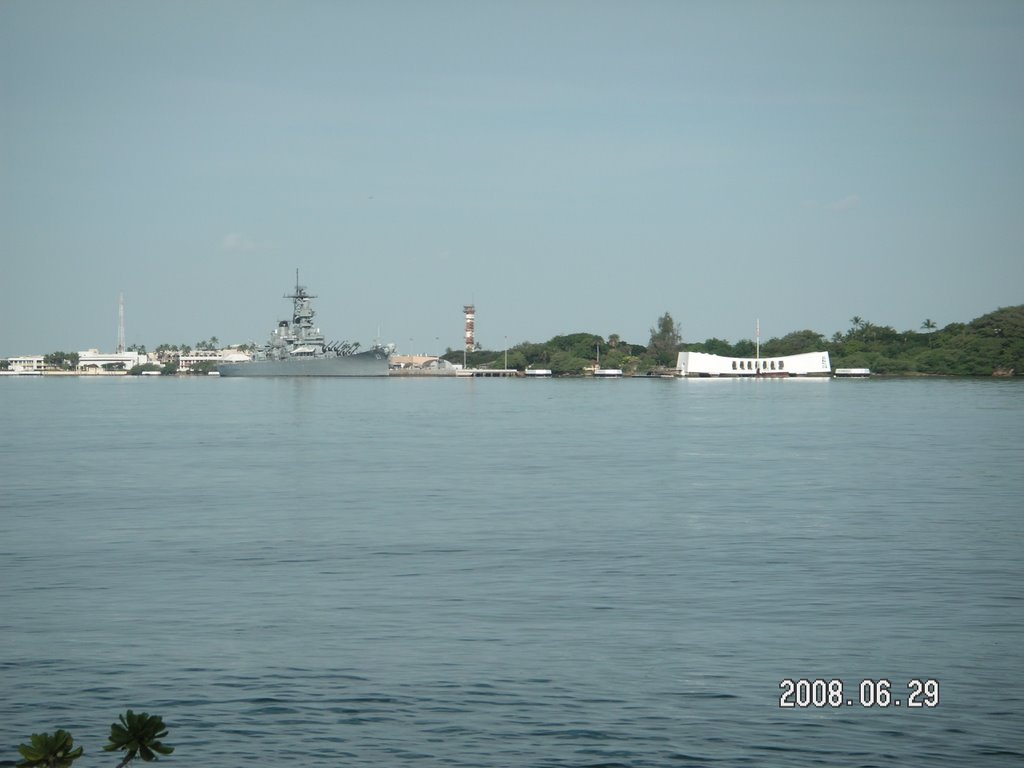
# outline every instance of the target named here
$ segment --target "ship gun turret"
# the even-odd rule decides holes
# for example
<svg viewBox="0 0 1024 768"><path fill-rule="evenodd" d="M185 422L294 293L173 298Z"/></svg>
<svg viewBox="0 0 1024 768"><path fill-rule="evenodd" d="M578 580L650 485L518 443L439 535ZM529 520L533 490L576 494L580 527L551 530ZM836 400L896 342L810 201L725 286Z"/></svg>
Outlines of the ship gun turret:
<svg viewBox="0 0 1024 768"><path fill-rule="evenodd" d="M325 350L337 353L339 355L345 356L355 354L360 347L359 342L337 341L333 341L325 345Z"/></svg>

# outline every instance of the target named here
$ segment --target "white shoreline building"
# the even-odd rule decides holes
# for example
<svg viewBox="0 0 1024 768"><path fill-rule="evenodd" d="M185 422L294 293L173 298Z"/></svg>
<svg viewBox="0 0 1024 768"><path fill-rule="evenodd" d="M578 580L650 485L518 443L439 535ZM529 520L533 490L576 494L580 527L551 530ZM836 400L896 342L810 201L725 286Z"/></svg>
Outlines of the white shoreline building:
<svg viewBox="0 0 1024 768"><path fill-rule="evenodd" d="M105 369L110 370L122 370L126 371L136 366L146 364L148 358L147 354L130 351L126 351L110 353L102 353L98 349L92 348L87 350L79 351L79 361L76 368L78 372L100 371Z"/></svg>
<svg viewBox="0 0 1024 768"><path fill-rule="evenodd" d="M7 358L8 364L8 372L13 373L41 373L45 367L43 355L24 355Z"/></svg>
<svg viewBox="0 0 1024 768"><path fill-rule="evenodd" d="M245 362L253 359L250 355L235 348L227 348L218 350L196 350L190 353L183 353L178 356L179 366L178 370L183 373L192 371L194 367L202 363L209 363L215 366L225 362Z"/></svg>
<svg viewBox="0 0 1024 768"><path fill-rule="evenodd" d="M730 376L735 377L758 376L783 377L794 376L829 376L831 372L829 355L827 351L784 356L748 357L727 357L699 352L678 352L676 375L682 377L715 377Z"/></svg>

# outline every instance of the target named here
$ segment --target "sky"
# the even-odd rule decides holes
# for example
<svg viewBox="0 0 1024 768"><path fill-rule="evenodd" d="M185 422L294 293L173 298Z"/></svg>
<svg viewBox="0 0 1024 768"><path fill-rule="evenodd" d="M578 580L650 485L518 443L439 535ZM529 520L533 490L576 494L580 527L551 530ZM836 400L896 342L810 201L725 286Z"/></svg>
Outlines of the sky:
<svg viewBox="0 0 1024 768"><path fill-rule="evenodd" d="M472 0L0 0L0 356L116 347L119 294L123 294L128 344L264 341L278 320L289 316L295 269L316 299L317 321L328 339L394 342L400 352L437 352L462 343L464 304L475 303L477 338L486 349L584 331L645 344L659 316L669 311L686 341L753 338L758 320L763 340L806 328L828 335L849 329L853 316L901 330L966 321L1024 299L1024 2L832 2Z"/></svg>

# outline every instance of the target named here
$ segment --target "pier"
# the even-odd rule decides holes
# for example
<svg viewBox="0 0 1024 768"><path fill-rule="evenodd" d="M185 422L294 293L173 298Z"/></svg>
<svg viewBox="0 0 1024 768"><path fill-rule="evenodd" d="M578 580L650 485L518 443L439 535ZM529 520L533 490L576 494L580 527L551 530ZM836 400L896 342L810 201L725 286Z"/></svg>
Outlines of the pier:
<svg viewBox="0 0 1024 768"><path fill-rule="evenodd" d="M467 368L465 369L457 369L455 373L456 377L516 377L522 375L517 369L493 369Z"/></svg>

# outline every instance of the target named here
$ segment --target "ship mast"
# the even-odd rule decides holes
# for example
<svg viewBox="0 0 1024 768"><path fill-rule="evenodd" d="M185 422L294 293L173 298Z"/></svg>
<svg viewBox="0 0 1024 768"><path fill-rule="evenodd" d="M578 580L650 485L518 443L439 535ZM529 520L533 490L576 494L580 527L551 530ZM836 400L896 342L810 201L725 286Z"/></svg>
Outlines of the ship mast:
<svg viewBox="0 0 1024 768"><path fill-rule="evenodd" d="M312 327L312 319L315 313L308 301L317 297L306 292L305 287L299 284L299 270L296 268L296 283L294 293L289 295L287 294L283 297L293 299L293 323L301 326L308 327Z"/></svg>

